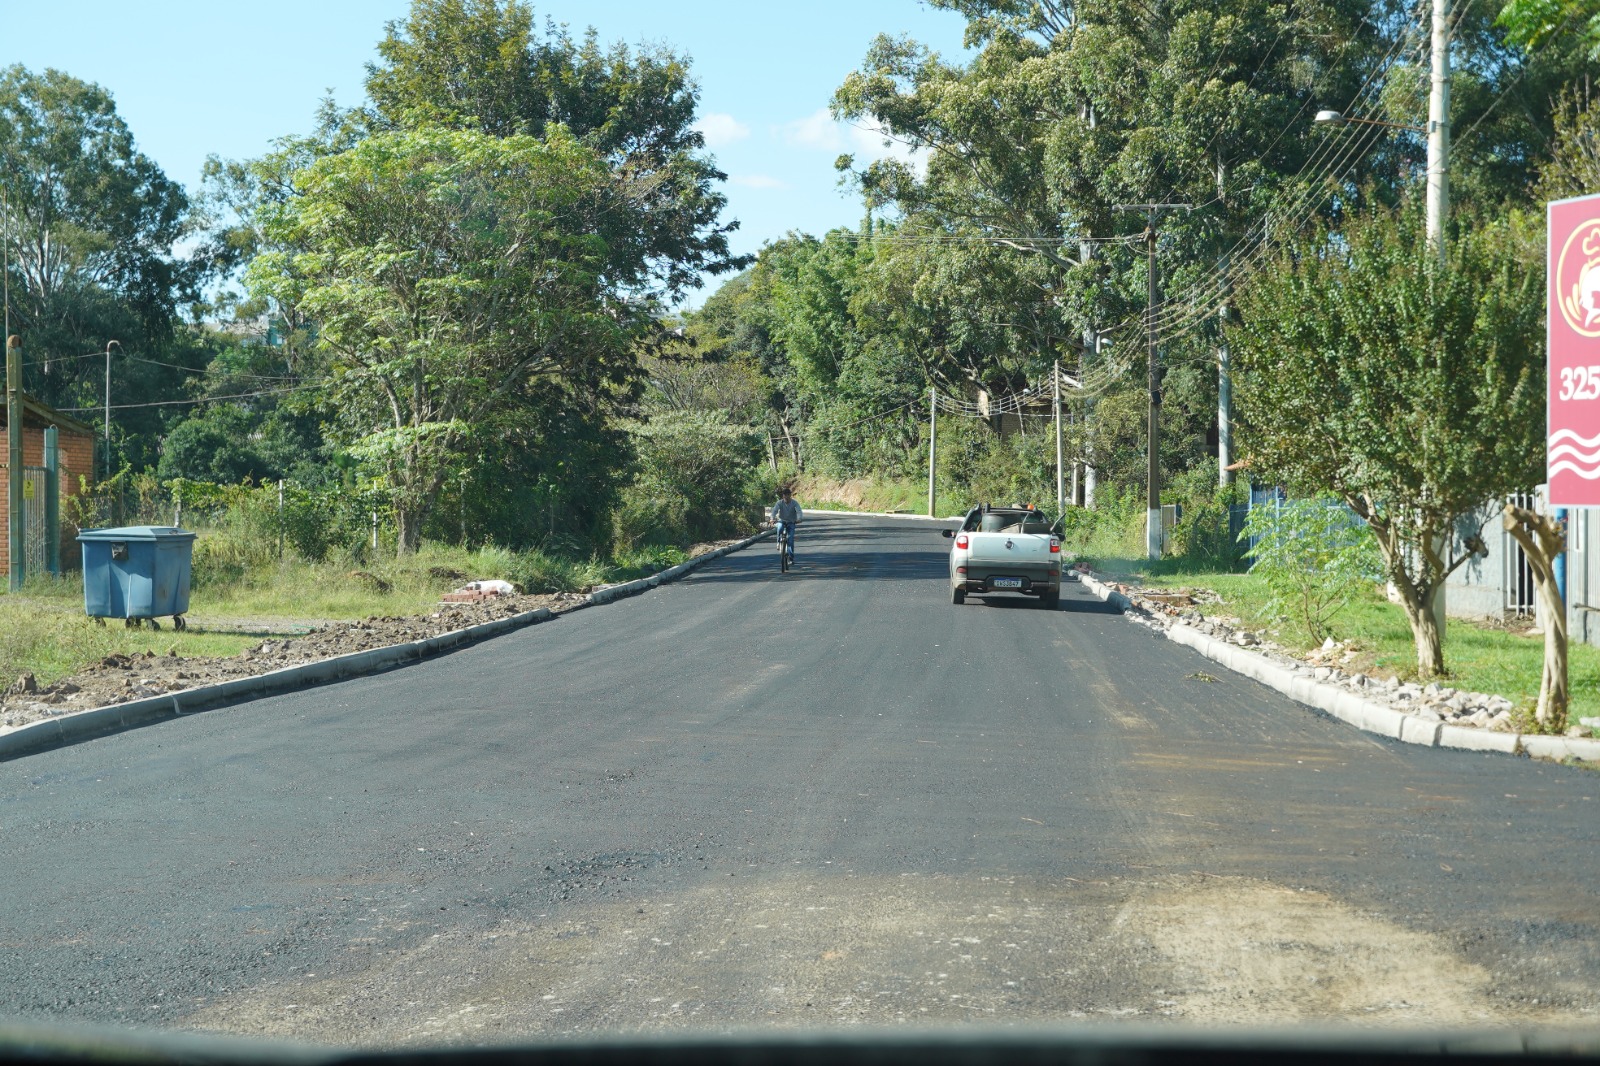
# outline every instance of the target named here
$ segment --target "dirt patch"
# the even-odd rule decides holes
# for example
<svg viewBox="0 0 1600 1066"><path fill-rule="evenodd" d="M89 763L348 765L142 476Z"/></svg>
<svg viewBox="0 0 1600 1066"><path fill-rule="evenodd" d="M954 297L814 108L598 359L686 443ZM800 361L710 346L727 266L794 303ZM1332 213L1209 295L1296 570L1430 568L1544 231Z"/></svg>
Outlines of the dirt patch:
<svg viewBox="0 0 1600 1066"><path fill-rule="evenodd" d="M1461 958L1438 939L1316 893L1243 879L1182 877L1155 881L1091 882L990 877L952 878L908 875L813 879L797 877L748 886L704 887L669 896L523 916L487 929L456 929L390 952L339 977L290 982L227 995L182 1023L189 1028L344 1045L381 1046L475 1042L611 1033L777 1028L1164 1020L1213 1026L1316 1022L1378 1027L1593 1022L1595 1005L1588 1001L1530 1011L1495 997L1495 976ZM371 960L368 945L352 945L352 955Z"/></svg>
<svg viewBox="0 0 1600 1066"><path fill-rule="evenodd" d="M1463 1025L1497 1023L1527 1016L1521 1009L1496 1001L1492 976L1482 968L1463 961L1434 938L1349 907L1320 893L1233 878L1209 878L1176 886L1161 886L1131 901L1119 919L1129 934L1153 945L1170 966L1166 1013L1202 1024L1272 1025L1339 1020L1374 1025Z"/></svg>
<svg viewBox="0 0 1600 1066"><path fill-rule="evenodd" d="M30 685L33 676L26 674L0 698L0 728L13 728L49 717L220 683L346 654L411 642L544 607L560 613L586 604L582 593L510 596L489 602L451 605L425 615L401 617L372 617L362 620L323 623L298 636L268 639L233 657L196 657L170 653L114 654L76 674L47 686ZM206 620L209 628L235 628L228 620ZM249 620L237 623L248 632Z"/></svg>

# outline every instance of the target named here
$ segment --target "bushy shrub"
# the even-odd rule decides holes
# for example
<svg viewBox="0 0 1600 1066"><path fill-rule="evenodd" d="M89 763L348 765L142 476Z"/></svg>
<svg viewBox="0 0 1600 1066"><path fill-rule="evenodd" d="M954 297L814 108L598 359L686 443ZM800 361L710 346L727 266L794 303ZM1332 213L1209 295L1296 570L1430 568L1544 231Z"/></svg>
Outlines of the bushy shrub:
<svg viewBox="0 0 1600 1066"><path fill-rule="evenodd" d="M1229 571L1242 569L1245 563L1243 546L1238 542L1233 507L1241 508L1248 500L1248 487L1242 483L1218 485L1215 467L1201 466L1174 477L1163 497L1164 502L1177 502L1179 513L1177 524L1168 533L1168 555L1172 563L1185 569L1211 571Z"/></svg>
<svg viewBox="0 0 1600 1066"><path fill-rule="evenodd" d="M1268 609L1275 619L1299 629L1312 643L1321 643L1329 634L1331 621L1362 585L1380 581L1383 567L1371 530L1332 496L1289 501L1280 507L1263 506L1252 508L1243 536L1257 539L1248 556L1254 561L1252 572L1264 577L1271 596Z"/></svg>
<svg viewBox="0 0 1600 1066"><path fill-rule="evenodd" d="M757 435L746 427L729 426L717 413L695 411L664 412L632 427L637 458L635 480L621 494L613 522L613 547L622 553L647 544L661 545L717 539L750 530L752 508L760 503L751 495L757 485L753 478L760 459Z"/></svg>

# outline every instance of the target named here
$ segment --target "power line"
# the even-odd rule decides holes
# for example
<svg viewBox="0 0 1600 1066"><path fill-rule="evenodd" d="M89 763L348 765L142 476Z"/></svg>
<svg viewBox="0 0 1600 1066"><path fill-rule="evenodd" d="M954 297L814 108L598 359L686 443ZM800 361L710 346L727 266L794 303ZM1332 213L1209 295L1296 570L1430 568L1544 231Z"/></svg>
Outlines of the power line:
<svg viewBox="0 0 1600 1066"><path fill-rule="evenodd" d="M1225 290L1228 283L1256 261L1270 236L1271 214L1261 224L1262 235L1245 254L1248 258L1242 263L1234 256L1252 240L1248 230L1221 259L1233 265L1229 268L1215 267L1205 276L1188 286L1188 291L1169 303L1193 302L1197 295L1209 289L1207 303ZM1341 139L1342 144L1326 137L1286 185L1291 187L1314 166L1324 178L1366 151L1380 134L1383 128L1374 126L1355 136ZM1406 32L1396 36L1395 42L1364 81L1347 110L1356 110L1377 86L1380 75L1386 73L1412 33L1419 34L1418 44L1411 50L1419 57L1428 40L1420 35L1420 24L1414 17ZM1279 211L1281 228L1283 215L1293 216L1290 221L1299 222L1326 199L1316 192L1317 185L1312 184L1293 194L1288 204ZM1308 99L1290 126L1310 103ZM1158 319L1158 325L1165 327L1170 321Z"/></svg>
<svg viewBox="0 0 1600 1066"><path fill-rule="evenodd" d="M840 233L832 236L847 240L892 243L917 244L960 244L964 243L1008 245L1027 244L1043 246L1085 244L1124 244L1142 240L1142 236L1132 235L1105 237L1069 236L1061 237L993 235L981 234L964 235L878 234Z"/></svg>
<svg viewBox="0 0 1600 1066"><path fill-rule="evenodd" d="M1236 279L1248 273L1268 252L1275 231L1296 230L1325 203L1333 193L1319 180L1303 187L1278 214L1276 221L1270 212L1260 225L1260 237L1253 240L1248 232L1221 259L1230 265L1216 267L1178 296L1165 302L1173 307L1187 305L1177 310L1162 309L1156 323L1169 340L1183 335L1213 314L1211 303L1221 296ZM1290 181L1295 182L1315 160L1319 163L1319 179L1331 177L1361 156L1384 134L1386 127L1373 125L1350 137L1341 139L1344 144L1330 153L1326 149L1329 138ZM1249 243L1242 259L1234 259L1234 254ZM1365 89L1350 106L1354 109L1366 94ZM1419 55L1427 43L1424 39L1414 50ZM1120 325L1135 321L1131 318Z"/></svg>
<svg viewBox="0 0 1600 1066"><path fill-rule="evenodd" d="M330 387L334 382L318 382L296 386L219 396L115 405L111 405L110 410L119 410L184 405L195 405L235 399L243 399L286 394ZM107 410L104 404L88 407L70 407L57 409L65 413L90 412Z"/></svg>
<svg viewBox="0 0 1600 1066"><path fill-rule="evenodd" d="M886 417L917 405L921 400L915 400L852 422L839 425L823 425L811 427L802 433L792 433L784 435L769 435L767 439L772 442L804 438L814 433L822 434L850 428Z"/></svg>

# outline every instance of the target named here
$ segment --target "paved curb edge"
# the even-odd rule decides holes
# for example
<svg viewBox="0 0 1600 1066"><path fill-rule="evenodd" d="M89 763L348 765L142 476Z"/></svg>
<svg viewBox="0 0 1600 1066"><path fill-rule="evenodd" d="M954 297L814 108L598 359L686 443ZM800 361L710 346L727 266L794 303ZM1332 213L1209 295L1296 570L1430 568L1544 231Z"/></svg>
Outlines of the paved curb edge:
<svg viewBox="0 0 1600 1066"><path fill-rule="evenodd" d="M371 675L446 653L453 650L551 619L555 615L547 606L403 644L350 653L267 673L82 711L31 723L0 735L0 762L263 696L354 677ZM585 597L584 606L598 605L643 592L686 575L704 563L739 550L772 533L766 531L693 558L650 577L596 589Z"/></svg>
<svg viewBox="0 0 1600 1066"><path fill-rule="evenodd" d="M1360 729L1404 742L1423 746L1523 755L1560 761L1570 758L1600 762L1600 740L1531 734L1503 733L1436 722L1403 713L1342 688L1290 670L1262 655L1211 637L1180 621L1165 629L1165 636L1238 673ZM1083 584L1103 600L1126 612L1138 611L1129 598L1087 574L1080 574Z"/></svg>

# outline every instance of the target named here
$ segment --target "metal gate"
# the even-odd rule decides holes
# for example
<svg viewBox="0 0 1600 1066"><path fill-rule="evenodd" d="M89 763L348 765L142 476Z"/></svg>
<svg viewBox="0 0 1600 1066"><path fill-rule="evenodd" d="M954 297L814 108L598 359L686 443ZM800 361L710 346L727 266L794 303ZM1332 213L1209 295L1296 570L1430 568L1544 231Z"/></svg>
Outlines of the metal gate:
<svg viewBox="0 0 1600 1066"><path fill-rule="evenodd" d="M1536 609L1536 589L1532 569L1521 546L1509 532L1502 531L1503 563L1502 587L1504 591L1504 610L1513 617L1533 617ZM1539 505L1533 494L1513 494L1506 497L1506 502L1515 506L1535 511Z"/></svg>
<svg viewBox="0 0 1600 1066"><path fill-rule="evenodd" d="M50 522L49 500L47 494L50 472L43 467L24 467L22 471L22 506L20 512L23 551L19 560L21 573L25 580L48 573L53 553L52 537L59 537L59 526ZM0 466L0 480L4 480L4 468Z"/></svg>

